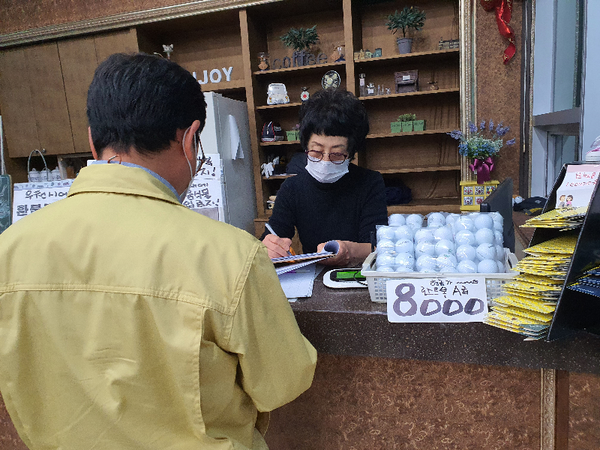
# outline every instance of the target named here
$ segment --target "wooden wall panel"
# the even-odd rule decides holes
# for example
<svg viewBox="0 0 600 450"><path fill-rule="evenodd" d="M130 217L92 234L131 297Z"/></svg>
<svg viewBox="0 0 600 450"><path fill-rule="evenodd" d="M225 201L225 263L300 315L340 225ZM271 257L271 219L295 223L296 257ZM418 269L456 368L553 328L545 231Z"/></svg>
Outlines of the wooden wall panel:
<svg viewBox="0 0 600 450"><path fill-rule="evenodd" d="M47 26L92 19L130 12L147 10L162 7L190 3L192 0L135 0L125 1L105 0L85 1L63 0L38 0L34 1L12 0L1 0L0 5L0 34L4 34Z"/></svg>
<svg viewBox="0 0 600 450"><path fill-rule="evenodd" d="M517 142L513 147L503 147L491 177L500 181L508 177L513 178L514 193L518 194L519 180L519 166L520 146L519 131L521 114L520 110L521 86L521 64L522 22L523 0L514 0L513 5L513 12L510 24L515 32L517 52L511 61L507 65L503 65L503 53L508 43L499 33L494 12L485 12L477 0L475 3L476 21L476 36L477 120L486 120L503 121L512 128L506 139L516 138Z"/></svg>

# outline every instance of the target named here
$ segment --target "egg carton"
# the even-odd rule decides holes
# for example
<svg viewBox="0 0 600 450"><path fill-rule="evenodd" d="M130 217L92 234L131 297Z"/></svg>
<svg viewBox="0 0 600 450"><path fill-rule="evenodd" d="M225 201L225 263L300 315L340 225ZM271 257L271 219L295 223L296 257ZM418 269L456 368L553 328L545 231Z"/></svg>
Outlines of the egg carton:
<svg viewBox="0 0 600 450"><path fill-rule="evenodd" d="M493 299L502 295L502 285L512 280L519 272L512 270L518 262L518 258L505 247L505 273L471 273L467 274L450 272L422 273L417 272L405 273L381 272L376 270L376 265L377 251L370 254L365 260L362 267L361 272L366 278L371 301L381 303L387 303L387 293L386 282L389 280L435 278L441 277L456 278L471 278L474 276L485 276L487 297L489 302Z"/></svg>

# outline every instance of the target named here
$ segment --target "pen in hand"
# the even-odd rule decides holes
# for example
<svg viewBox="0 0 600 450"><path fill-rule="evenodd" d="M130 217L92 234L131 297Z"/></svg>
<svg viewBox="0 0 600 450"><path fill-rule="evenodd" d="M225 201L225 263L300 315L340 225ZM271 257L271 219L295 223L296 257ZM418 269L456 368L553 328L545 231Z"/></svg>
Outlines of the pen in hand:
<svg viewBox="0 0 600 450"><path fill-rule="evenodd" d="M270 225L271 224L267 223L265 225L268 231L272 234L277 237L279 237L277 234ZM291 256L295 255L295 253L291 246L290 247L287 253Z"/></svg>

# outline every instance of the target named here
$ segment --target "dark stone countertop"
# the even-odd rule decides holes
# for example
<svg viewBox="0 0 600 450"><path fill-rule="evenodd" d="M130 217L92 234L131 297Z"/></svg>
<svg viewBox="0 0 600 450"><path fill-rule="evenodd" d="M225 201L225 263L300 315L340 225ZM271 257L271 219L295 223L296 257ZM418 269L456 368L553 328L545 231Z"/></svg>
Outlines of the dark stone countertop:
<svg viewBox="0 0 600 450"><path fill-rule="evenodd" d="M409 324L388 323L385 303L372 303L367 289L329 289L322 283L322 274L316 278L312 298L302 298L291 304L299 325L303 333L320 352L335 355L364 356L517 367L532 369L546 368L576 372L600 374L600 337L592 334L583 332L565 339L550 341L525 341L523 336L496 328L482 323L434 324L415 323Z"/></svg>

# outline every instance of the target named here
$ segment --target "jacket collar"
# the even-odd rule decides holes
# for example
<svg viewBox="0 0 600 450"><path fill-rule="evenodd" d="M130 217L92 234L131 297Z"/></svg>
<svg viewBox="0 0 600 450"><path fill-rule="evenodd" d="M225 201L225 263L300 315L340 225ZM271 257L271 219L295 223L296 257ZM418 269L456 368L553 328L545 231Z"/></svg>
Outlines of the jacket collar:
<svg viewBox="0 0 600 450"><path fill-rule="evenodd" d="M82 169L70 188L68 195L70 197L82 193L99 192L143 196L181 205L178 198L174 194L165 184L142 168L124 166L119 164L94 164Z"/></svg>

